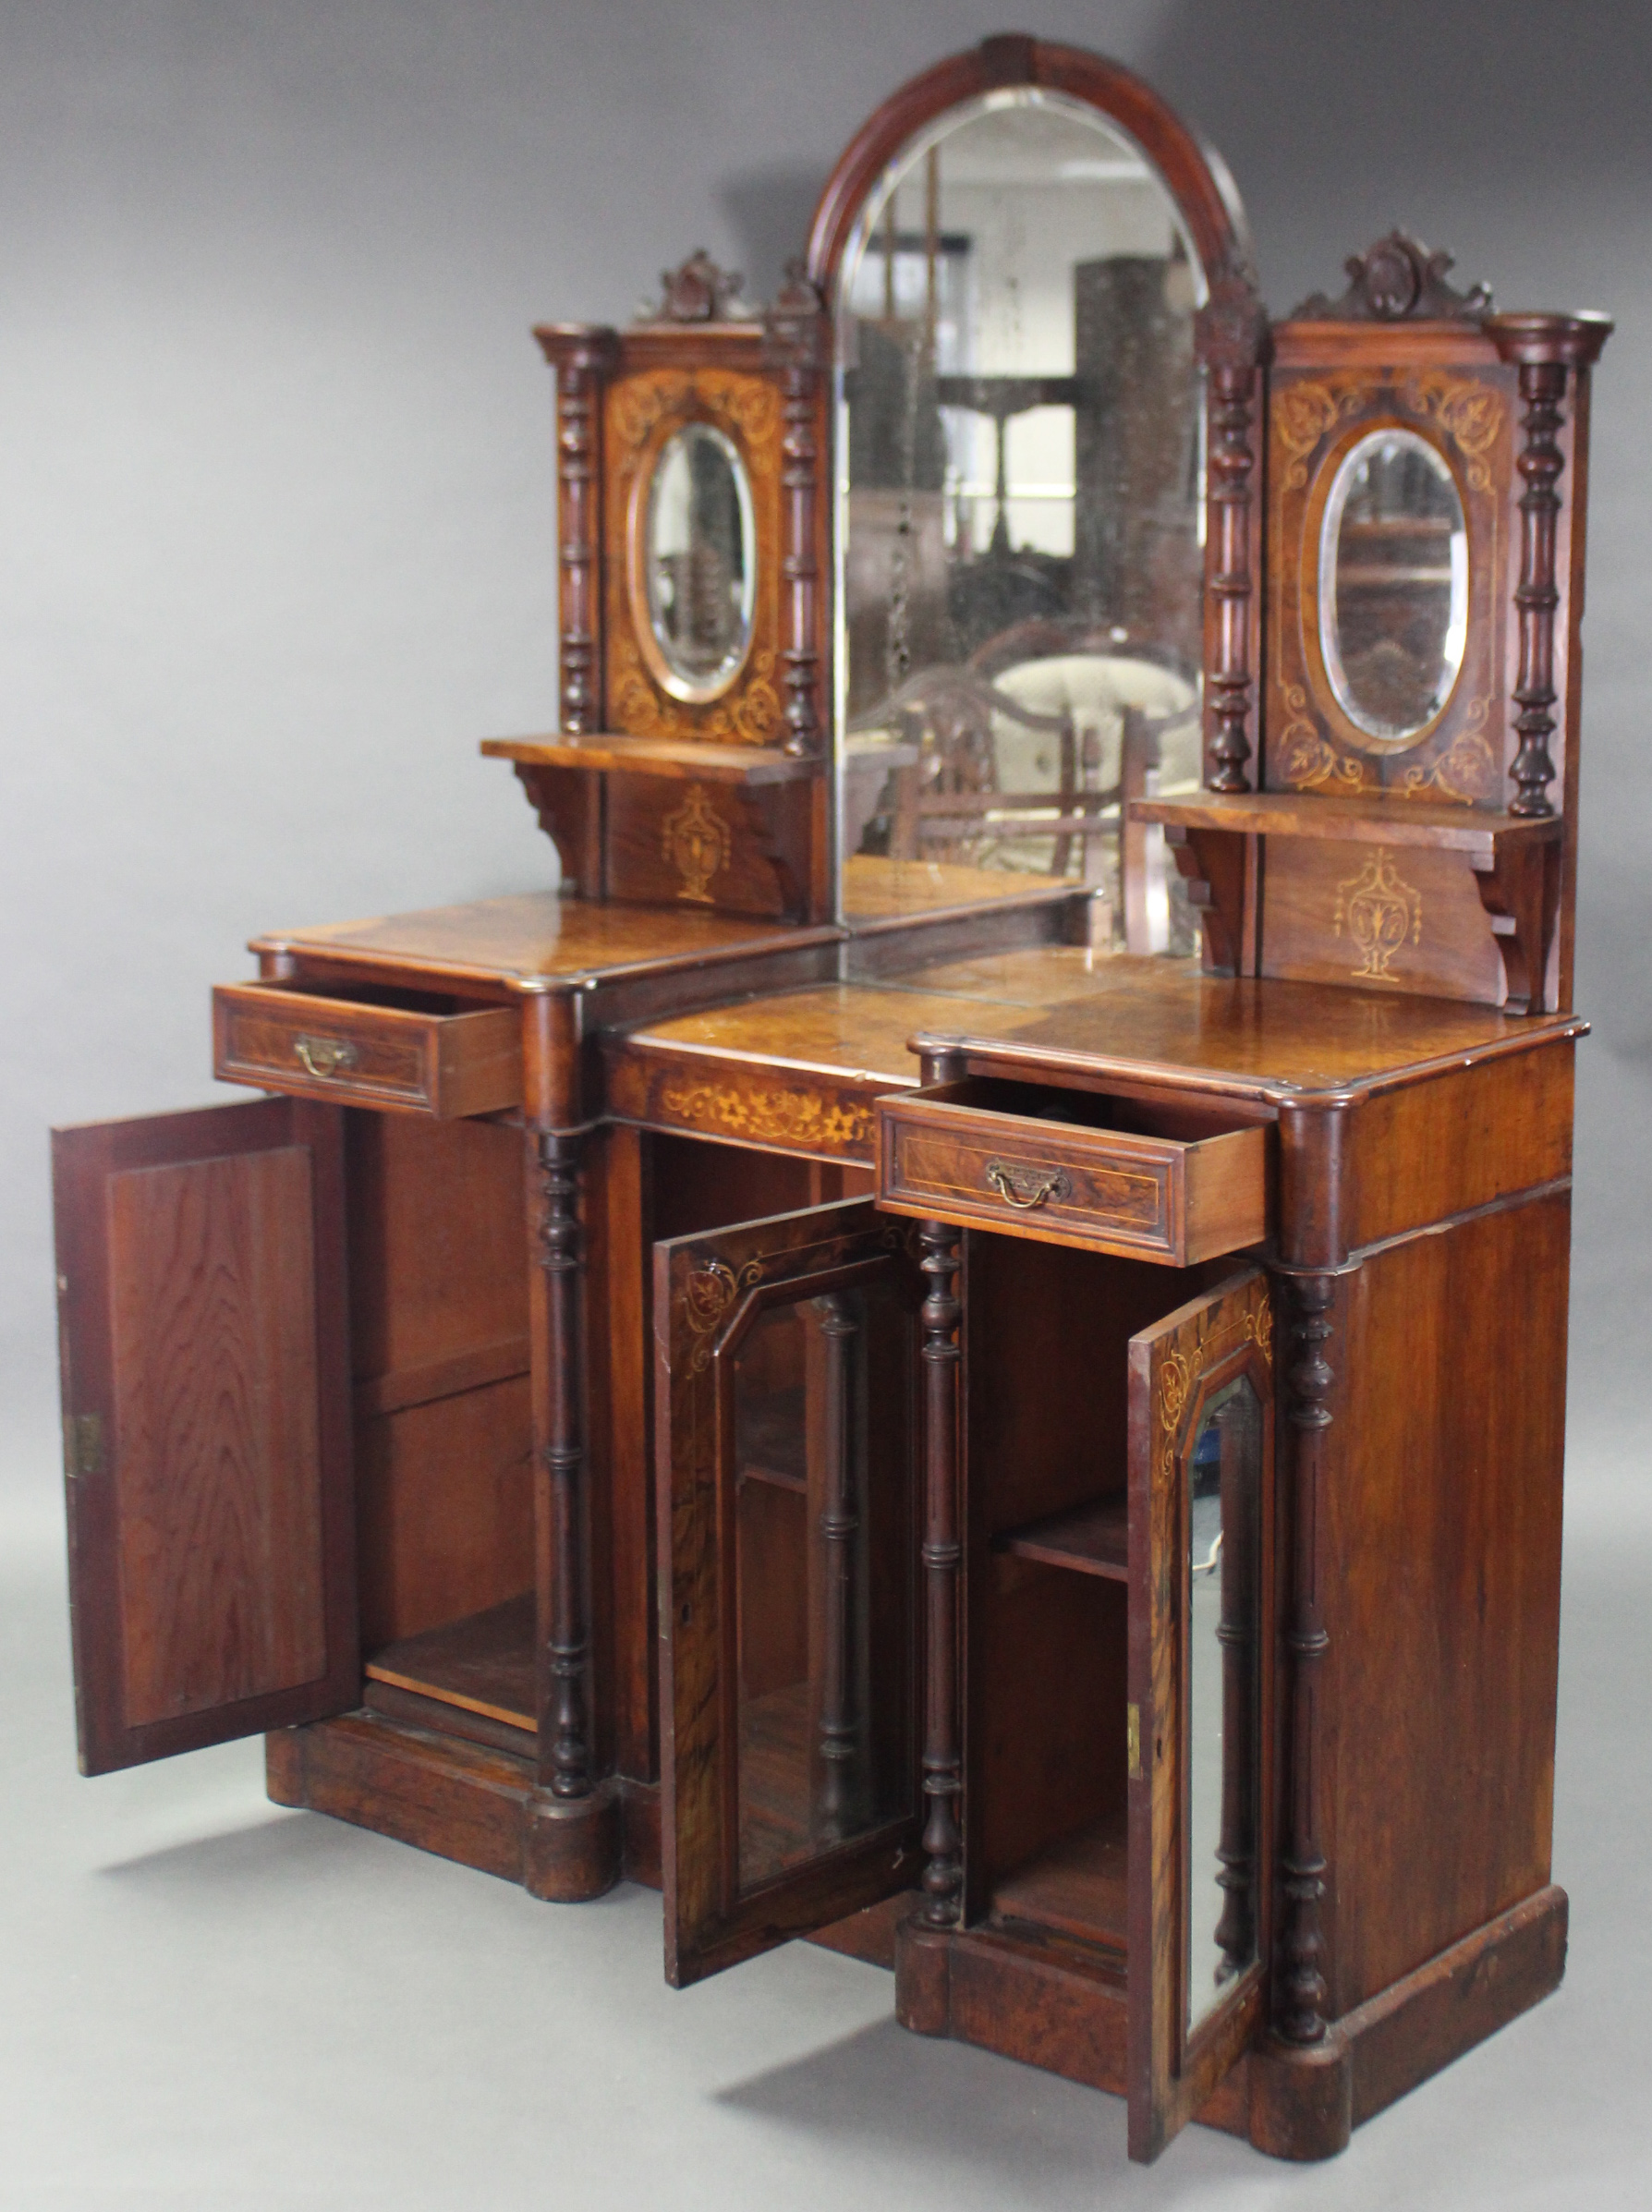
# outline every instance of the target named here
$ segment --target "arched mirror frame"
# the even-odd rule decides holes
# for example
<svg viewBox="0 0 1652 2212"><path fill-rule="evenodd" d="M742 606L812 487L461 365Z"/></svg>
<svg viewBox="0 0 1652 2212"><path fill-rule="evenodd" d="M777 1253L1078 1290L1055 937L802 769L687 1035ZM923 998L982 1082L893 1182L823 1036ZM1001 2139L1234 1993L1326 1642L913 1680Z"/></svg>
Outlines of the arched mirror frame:
<svg viewBox="0 0 1652 2212"><path fill-rule="evenodd" d="M1258 380L1268 344L1268 320L1257 289L1244 211L1224 163L1148 84L1129 71L1089 52L1019 35L1005 35L947 59L913 79L884 102L848 145L826 184L811 224L806 274L834 319L840 273L865 202L892 162L914 137L948 113L1000 90L1027 87L1061 94L1088 106L1134 142L1163 180L1203 271L1207 301L1196 320L1196 353L1206 372L1207 463L1203 647L1206 784L1214 790L1244 791L1254 782L1256 679L1258 662L1260 517L1255 479L1259 442ZM839 518L834 500L825 502L833 554Z"/></svg>

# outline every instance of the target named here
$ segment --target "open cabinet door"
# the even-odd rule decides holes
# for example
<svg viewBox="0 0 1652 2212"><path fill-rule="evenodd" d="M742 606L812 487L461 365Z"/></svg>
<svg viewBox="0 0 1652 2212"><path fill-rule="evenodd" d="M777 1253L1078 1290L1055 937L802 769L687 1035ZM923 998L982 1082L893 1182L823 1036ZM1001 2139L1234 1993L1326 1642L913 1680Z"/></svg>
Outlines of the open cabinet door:
<svg viewBox="0 0 1652 2212"><path fill-rule="evenodd" d="M1265 1951L1262 1767L1267 1671L1262 1659L1272 1537L1269 1503L1273 1424L1272 1325L1266 1276L1255 1269L1237 1274L1131 1340L1129 1385L1128 1630L1129 2145L1131 2157L1149 2161L1198 2110L1253 2037L1261 2016Z"/></svg>
<svg viewBox="0 0 1652 2212"><path fill-rule="evenodd" d="M914 1885L918 1876L917 1353L922 1283L901 1224L861 1199L657 1245L654 1301L663 1739L662 1822L667 1979L680 1987Z"/></svg>
<svg viewBox="0 0 1652 2212"><path fill-rule="evenodd" d="M53 1148L73 1647L81 1769L92 1774L338 1712L358 1698L343 1206L342 1118L338 1108L285 1098L54 1132Z"/></svg>

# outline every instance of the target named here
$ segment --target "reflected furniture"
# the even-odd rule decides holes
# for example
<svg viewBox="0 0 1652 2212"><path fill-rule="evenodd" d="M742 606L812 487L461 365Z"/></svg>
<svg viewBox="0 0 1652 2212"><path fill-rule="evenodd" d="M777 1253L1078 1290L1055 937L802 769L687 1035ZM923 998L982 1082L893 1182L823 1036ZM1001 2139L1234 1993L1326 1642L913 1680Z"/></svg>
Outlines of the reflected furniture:
<svg viewBox="0 0 1652 2212"><path fill-rule="evenodd" d="M1551 1867L1573 1044L1573 969L1589 372L1610 327L1598 316L1502 314L1398 232L1349 264L1347 291L1269 320L1227 173L1144 83L1099 58L1017 35L937 64L874 114L828 179L805 255L768 310L698 253L632 327L541 330L556 377L562 711L553 734L483 745L513 766L561 858L561 890L259 937L256 977L213 993L214 1071L263 1096L205 1111L59 1132L55 1141L66 1471L80 1761L93 1773L262 1731L271 1793L572 1902L628 1878L662 1888L666 1975L683 1985L801 1935L893 1968L897 2018L1125 2097L1136 2159L1197 2119L1282 2157L1314 2158L1557 1984L1568 1910ZM1123 847L1126 934L1143 942L1146 840L1172 855L1201 942L1194 959L1115 951L1094 863L1105 808Z"/></svg>

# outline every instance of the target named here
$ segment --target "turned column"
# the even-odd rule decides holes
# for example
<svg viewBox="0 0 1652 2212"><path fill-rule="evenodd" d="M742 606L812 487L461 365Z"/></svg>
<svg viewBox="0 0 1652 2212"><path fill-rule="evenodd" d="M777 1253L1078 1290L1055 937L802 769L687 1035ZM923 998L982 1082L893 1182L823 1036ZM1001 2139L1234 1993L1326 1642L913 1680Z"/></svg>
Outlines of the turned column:
<svg viewBox="0 0 1652 2212"><path fill-rule="evenodd" d="M813 758L820 751L820 650L818 630L819 419L821 371L828 326L820 293L808 280L800 261L788 264L786 282L766 319L765 354L780 371L783 425L782 481L785 530L782 572L786 607L783 652L786 735L783 749L794 758Z"/></svg>
<svg viewBox="0 0 1652 2212"><path fill-rule="evenodd" d="M565 1132L541 1132L537 1140L541 1184L541 1264L545 1272L550 1362L549 1422L540 1454L547 1479L548 1608L545 1677L541 1717L541 1781L557 1799L577 1799L589 1795L592 1783L589 1686L589 1635L588 1597L589 1537L583 1395L583 1257L577 1206L580 1139Z"/></svg>
<svg viewBox="0 0 1652 2212"><path fill-rule="evenodd" d="M1253 566L1256 455L1252 438L1269 340L1266 313L1248 271L1232 265L1218 275L1196 323L1197 357L1206 368L1208 396L1208 475L1205 582L1210 612L1206 620L1206 684L1209 736L1206 784L1216 792L1241 792L1249 788L1250 726L1254 685L1252 638L1257 626Z"/></svg>
<svg viewBox="0 0 1652 2212"><path fill-rule="evenodd" d="M601 686L599 662L601 570L601 407L604 379L618 357L617 333L602 326L560 325L536 331L542 351L555 371L557 401L560 677L560 729L568 735L595 732L601 725Z"/></svg>
<svg viewBox="0 0 1652 2212"><path fill-rule="evenodd" d="M960 1585L962 1556L959 1494L961 1307L954 1289L960 1263L960 1237L951 1225L929 1220L919 1224L920 1264L929 1290L921 1308L925 1416L925 1533L921 1554L925 1580L926 1685L922 1786L928 1813L921 1841L927 1862L921 1883L927 1898L917 1916L923 1926L943 1930L960 1920L963 1877L961 1817L962 1735L960 1707ZM920 1075L925 1087L960 1080L966 1069L962 1054L938 1047L921 1052Z"/></svg>
<svg viewBox="0 0 1652 2212"><path fill-rule="evenodd" d="M1223 1956L1216 1978L1224 1982L1245 1968L1256 1954L1255 1820L1257 1681L1256 1621L1258 1578L1256 1485L1257 1469L1245 1429L1232 1406L1220 1419L1221 1526L1221 1607L1217 1635L1222 1665L1222 1788L1217 1879L1224 1896L1215 1940Z"/></svg>
<svg viewBox="0 0 1652 2212"><path fill-rule="evenodd" d="M822 1764L820 1805L820 1826L827 1836L847 1831L854 1815L860 1734L855 1665L856 1557L860 1527L851 1387L853 1348L862 1328L853 1297L829 1294L815 1302L825 1345L823 1437L825 1501L819 1522L824 1565L823 1641L819 1750Z"/></svg>
<svg viewBox="0 0 1652 2212"><path fill-rule="evenodd" d="M1326 1435L1333 1418L1328 1402L1335 1375L1324 1354L1332 1334L1338 1276L1323 1272L1291 1277L1292 1322L1290 1356L1286 1373L1292 1532L1291 1597L1285 1642L1291 1663L1287 1836L1282 1862L1286 1905L1280 1951L1275 2008L1275 2029L1284 2042L1300 2047L1315 2046L1326 2036L1327 1987L1321 1912L1327 1864L1321 1848L1317 1702L1318 1669L1330 1644L1321 1611L1318 1573L1318 1527Z"/></svg>
<svg viewBox="0 0 1652 2212"><path fill-rule="evenodd" d="M959 1261L959 1237L945 1222L925 1221L920 1227L921 1267L929 1287L922 1310L926 1416L926 1521L922 1557L926 1583L927 1675L925 1745L922 1765L927 1817L922 1841L927 1861L922 1881L927 1900L920 1915L930 1926L946 1927L958 1922L963 1878L960 1809L962 1773L959 1707L959 1582L962 1555L958 1507L959 1323L962 1310L954 1290Z"/></svg>

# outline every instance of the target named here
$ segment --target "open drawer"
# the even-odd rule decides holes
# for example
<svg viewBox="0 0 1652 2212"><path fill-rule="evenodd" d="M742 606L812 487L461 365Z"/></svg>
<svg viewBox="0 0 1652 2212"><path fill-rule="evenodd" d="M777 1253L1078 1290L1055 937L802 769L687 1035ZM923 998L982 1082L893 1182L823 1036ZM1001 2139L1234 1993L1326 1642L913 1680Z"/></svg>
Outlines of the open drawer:
<svg viewBox="0 0 1652 2212"><path fill-rule="evenodd" d="M514 1006L465 1010L444 996L362 987L356 996L310 995L273 982L215 987L213 994L214 1072L218 1079L337 1102L411 1111L443 1118L488 1113L519 1105L523 1097L521 1021Z"/></svg>
<svg viewBox="0 0 1652 2212"><path fill-rule="evenodd" d="M892 1211L1184 1266L1257 1245L1267 1233L1269 1129L1257 1124L1240 1125L1219 1105L1153 1103L1096 1093L975 1077L878 1100L879 1204Z"/></svg>

